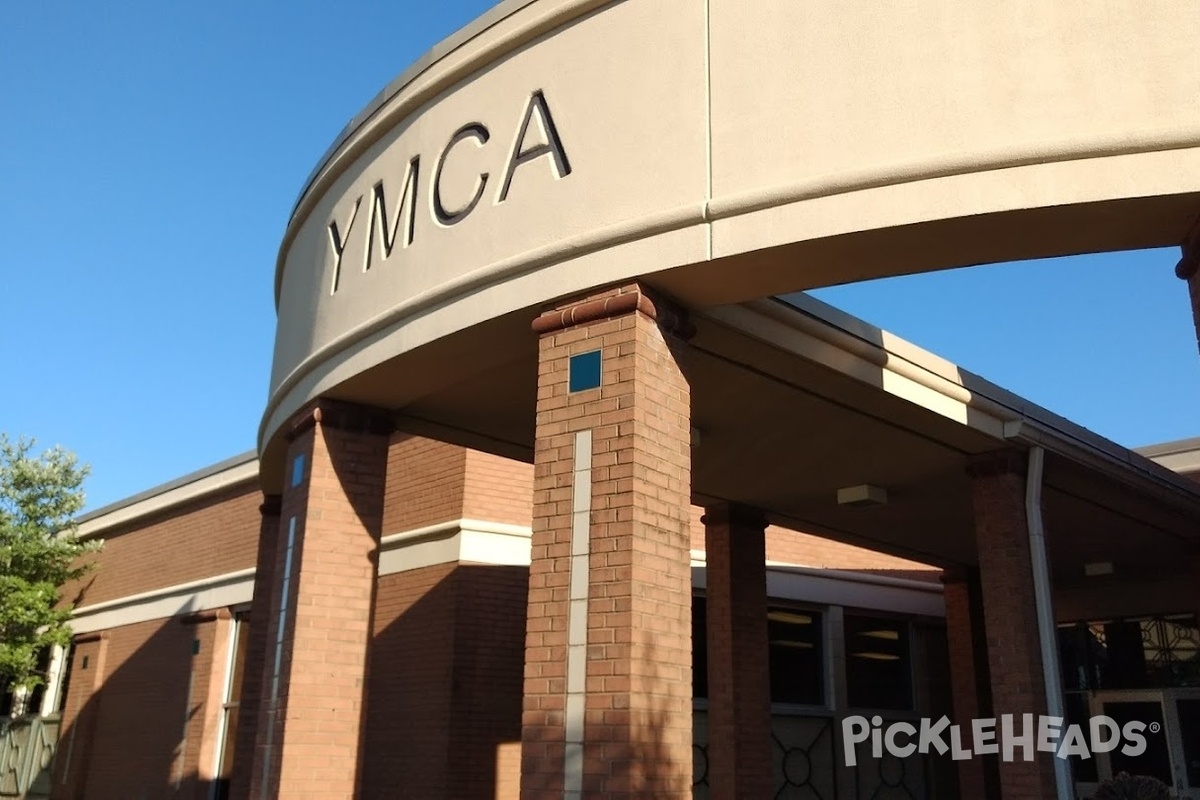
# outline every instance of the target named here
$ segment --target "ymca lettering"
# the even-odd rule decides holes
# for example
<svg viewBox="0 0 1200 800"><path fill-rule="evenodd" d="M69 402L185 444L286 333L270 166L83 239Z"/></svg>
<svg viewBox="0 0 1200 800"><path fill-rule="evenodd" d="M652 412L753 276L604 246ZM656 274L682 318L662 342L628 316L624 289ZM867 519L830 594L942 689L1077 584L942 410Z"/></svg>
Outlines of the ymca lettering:
<svg viewBox="0 0 1200 800"><path fill-rule="evenodd" d="M367 195L360 195L345 209L328 222L327 229L333 268L330 292L337 293L343 266L343 257L352 236L363 237L361 270L366 273L373 265L390 259L398 244L402 250L412 245L416 235L416 221L421 184L421 155L416 153L408 162L397 190L390 195L387 186L397 186L397 180L381 177ZM511 151L493 205L506 202L513 190L518 168L545 157L554 177L560 180L571 173L571 165L542 90L536 90L526 101ZM431 217L441 227L454 226L466 219L478 206L485 194L492 176L485 171L478 174L472 188L453 187L452 196L470 199L448 208L442 174L446 165L460 149L473 145L477 148L486 147L493 136L485 124L474 120L454 132L438 154L428 192ZM530 136L530 127L535 121L543 135ZM360 216L365 217L365 223L355 228ZM389 196L394 199L389 217Z"/></svg>

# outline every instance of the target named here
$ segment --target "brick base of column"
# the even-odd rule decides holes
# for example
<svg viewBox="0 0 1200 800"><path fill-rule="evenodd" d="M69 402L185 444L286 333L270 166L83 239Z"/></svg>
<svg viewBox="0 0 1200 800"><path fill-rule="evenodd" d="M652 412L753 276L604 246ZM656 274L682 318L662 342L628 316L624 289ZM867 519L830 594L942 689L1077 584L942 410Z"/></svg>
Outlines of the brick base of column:
<svg viewBox="0 0 1200 800"><path fill-rule="evenodd" d="M321 400L295 417L290 430L280 522L280 533L272 583L265 674L251 778L252 797L309 800L357 797L361 771L360 758L369 644L371 638L390 423L378 410Z"/></svg>
<svg viewBox="0 0 1200 800"><path fill-rule="evenodd" d="M984 630L981 590L978 570L959 569L946 571L942 576L954 722L968 732L973 719L993 717L986 636ZM988 800L999 800L998 762L993 756L976 757L957 762L960 796Z"/></svg>
<svg viewBox="0 0 1200 800"><path fill-rule="evenodd" d="M676 360L682 344L666 326L662 310L639 286L631 285L582 299L538 318L533 329L540 334L532 554L529 585L523 715L521 796L524 800L576 798L690 798L692 757L690 513L690 388ZM571 390L571 356L600 351L600 383Z"/></svg>
<svg viewBox="0 0 1200 800"><path fill-rule="evenodd" d="M770 797L772 772L769 657L767 611L765 532L767 521L760 511L739 506L726 504L708 508L703 518L706 533L709 730L708 763L709 796L715 800Z"/></svg>
<svg viewBox="0 0 1200 800"><path fill-rule="evenodd" d="M1029 536L1025 508L1025 454L1006 450L977 459L969 466L975 523L994 715L1012 714L1018 722L1023 714L1046 715L1046 703ZM1053 755L1039 751L1031 763L1018 759L998 764L1002 800L1042 800L1056 796Z"/></svg>

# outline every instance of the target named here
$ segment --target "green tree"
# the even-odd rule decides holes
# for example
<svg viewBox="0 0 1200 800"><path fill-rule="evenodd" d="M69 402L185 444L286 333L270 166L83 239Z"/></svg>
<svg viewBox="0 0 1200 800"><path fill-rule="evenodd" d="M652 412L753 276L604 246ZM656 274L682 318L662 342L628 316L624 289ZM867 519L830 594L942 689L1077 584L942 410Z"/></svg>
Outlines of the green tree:
<svg viewBox="0 0 1200 800"><path fill-rule="evenodd" d="M75 536L74 516L84 507L83 483L90 469L62 447L54 447L34 456L35 441L23 437L13 441L0 432L0 682L9 681L12 687L32 688L44 681L38 670L38 656L52 644L68 645L70 606L60 603L60 587L90 569L80 557L101 547L98 541L80 542Z"/></svg>

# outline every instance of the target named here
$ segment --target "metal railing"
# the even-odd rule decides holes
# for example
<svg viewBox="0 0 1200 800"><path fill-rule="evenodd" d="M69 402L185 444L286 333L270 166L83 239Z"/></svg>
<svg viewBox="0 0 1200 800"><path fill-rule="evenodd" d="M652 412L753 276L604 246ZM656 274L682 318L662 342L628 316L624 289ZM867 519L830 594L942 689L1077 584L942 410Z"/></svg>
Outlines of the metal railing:
<svg viewBox="0 0 1200 800"><path fill-rule="evenodd" d="M61 723L61 714L48 716L28 716L0 719L0 798L7 800L18 798L22 800L41 800L49 797L51 786L50 769Z"/></svg>

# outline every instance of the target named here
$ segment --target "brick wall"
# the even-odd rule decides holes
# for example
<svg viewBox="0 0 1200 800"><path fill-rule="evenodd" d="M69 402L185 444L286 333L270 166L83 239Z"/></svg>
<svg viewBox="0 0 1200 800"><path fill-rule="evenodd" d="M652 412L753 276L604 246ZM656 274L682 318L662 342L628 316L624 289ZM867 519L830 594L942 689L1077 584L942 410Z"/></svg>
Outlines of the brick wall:
<svg viewBox="0 0 1200 800"><path fill-rule="evenodd" d="M453 653L453 592L446 583L453 570L453 565L438 565L380 577L378 587L368 693L363 773L363 796L385 796L402 788L414 798L445 798L449 732L444 723L450 714Z"/></svg>
<svg viewBox="0 0 1200 800"><path fill-rule="evenodd" d="M900 558L868 549L772 525L768 527L766 543L767 560L812 567L885 573L897 577L936 581L942 573L940 569L918 562ZM703 515L703 508L693 506L690 523L691 549L705 550L705 532L699 518Z"/></svg>
<svg viewBox="0 0 1200 800"><path fill-rule="evenodd" d="M321 401L298 420L288 447L288 476L297 462L303 465L303 480L286 484L281 501L281 528L288 531L295 520L291 580L285 568L276 567L277 597L287 585L290 596L286 615L274 604L267 634L268 643L283 617L282 652L277 705L265 697L259 716L255 765L265 764L261 779L252 774L252 792L297 799L355 796L359 787L366 673L376 586L376 559L382 516L389 439L380 432L387 421L374 409Z"/></svg>
<svg viewBox="0 0 1200 800"><path fill-rule="evenodd" d="M567 632L572 543L572 506L576 431L592 430L591 486L586 647L586 703L582 723L582 792L586 797L690 797L691 771L691 586L688 556L690 473L690 389L676 361L677 343L643 309L654 307L636 286L623 287L542 319L583 320L596 308L629 308L632 299L638 310L556 331L548 327L540 338L535 458L533 539L527 631L522 766L524 799L563 797L565 775L579 775L565 760L578 742L566 743ZM569 393L568 362L571 354L602 349L601 388Z"/></svg>
<svg viewBox="0 0 1200 800"><path fill-rule="evenodd" d="M465 488L463 502L463 517L526 526L532 525L533 465L469 449L466 453Z"/></svg>
<svg viewBox="0 0 1200 800"><path fill-rule="evenodd" d="M99 568L84 576L79 582L65 586L61 595L68 601L83 596L80 605L92 604L253 567L255 563L258 535L258 508L261 498L256 482L251 482L164 512L102 533L105 544L99 558Z"/></svg>
<svg viewBox="0 0 1200 800"><path fill-rule="evenodd" d="M207 800L212 765L200 763L201 743L210 718L208 704L212 681L222 679L223 659L214 659L218 630L224 630L217 620L186 625L174 618L123 626L106 632L107 641L82 643L76 650L66 707L60 755L56 762L55 798L85 797L89 800L128 800L132 798L179 798L183 800ZM86 655L89 667L81 666Z"/></svg>
<svg viewBox="0 0 1200 800"><path fill-rule="evenodd" d="M1045 715L1046 709L1036 611L1030 545L1024 505L1024 457L1020 454L1006 452L983 457L971 463L971 489L977 541L993 709L995 715L1012 714L1019 720L1021 714ZM999 768L1001 792L1005 800L1041 800L1055 795L1052 755L1038 752L1034 763L1002 762Z"/></svg>
<svg viewBox="0 0 1200 800"><path fill-rule="evenodd" d="M467 452L463 447L404 433L392 434L389 442L383 525L383 534L387 535L462 517L465 469Z"/></svg>
<svg viewBox="0 0 1200 800"><path fill-rule="evenodd" d="M494 800L516 797L520 763L510 755L520 737L521 701L525 612L528 573L527 568L483 565L439 565L380 577L378 590L368 698L363 783L363 797L439 798Z"/></svg>

